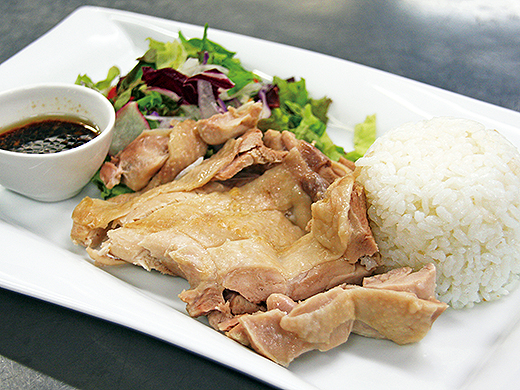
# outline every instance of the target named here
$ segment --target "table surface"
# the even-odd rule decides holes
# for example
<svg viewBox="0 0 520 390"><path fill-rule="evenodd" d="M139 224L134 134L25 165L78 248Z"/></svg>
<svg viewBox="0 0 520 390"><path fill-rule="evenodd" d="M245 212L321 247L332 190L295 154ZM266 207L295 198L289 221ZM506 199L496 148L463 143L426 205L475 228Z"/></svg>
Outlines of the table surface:
<svg viewBox="0 0 520 390"><path fill-rule="evenodd" d="M126 10L199 25L210 24L212 28L225 30L313 50L380 69L520 112L520 4L513 0L349 0L272 0L260 2L251 0L157 0L152 3L134 0L35 0L27 1L3 0L0 4L0 64L46 32L83 4ZM120 326L0 288L0 388L5 389L193 389L266 389L270 387L253 379L163 342Z"/></svg>

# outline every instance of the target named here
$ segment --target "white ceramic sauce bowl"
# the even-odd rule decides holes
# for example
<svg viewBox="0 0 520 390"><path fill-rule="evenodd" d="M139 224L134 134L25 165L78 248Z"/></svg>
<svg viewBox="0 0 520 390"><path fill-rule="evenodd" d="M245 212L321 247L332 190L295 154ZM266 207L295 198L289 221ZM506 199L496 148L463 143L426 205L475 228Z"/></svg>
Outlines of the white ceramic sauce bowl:
<svg viewBox="0 0 520 390"><path fill-rule="evenodd" d="M102 164L107 154L112 138L115 120L115 114L113 106L102 94L86 87L72 84L41 84L14 89L0 93L0 131L22 121L30 117L46 115L69 115L86 119L98 127L101 133L88 142L75 148L55 153L41 154L27 154L0 149L0 184L6 188L36 200L48 202L63 200L74 196L87 184Z"/></svg>

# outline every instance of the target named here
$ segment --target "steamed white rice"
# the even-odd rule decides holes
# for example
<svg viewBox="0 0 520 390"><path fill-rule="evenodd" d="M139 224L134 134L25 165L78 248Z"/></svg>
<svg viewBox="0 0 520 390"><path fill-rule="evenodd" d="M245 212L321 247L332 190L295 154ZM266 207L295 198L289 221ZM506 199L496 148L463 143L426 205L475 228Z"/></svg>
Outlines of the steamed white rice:
<svg viewBox="0 0 520 390"><path fill-rule="evenodd" d="M456 308L469 307L478 302L496 299L509 293L518 282L520 271L520 155L517 149L497 132L473 121L453 118L435 118L431 120L405 124L380 137L363 157L356 164L359 168L358 180L365 186L369 207L368 211L374 235L385 263L390 267L407 265L416 268L433 261L437 268L438 281L437 290L438 298Z"/></svg>

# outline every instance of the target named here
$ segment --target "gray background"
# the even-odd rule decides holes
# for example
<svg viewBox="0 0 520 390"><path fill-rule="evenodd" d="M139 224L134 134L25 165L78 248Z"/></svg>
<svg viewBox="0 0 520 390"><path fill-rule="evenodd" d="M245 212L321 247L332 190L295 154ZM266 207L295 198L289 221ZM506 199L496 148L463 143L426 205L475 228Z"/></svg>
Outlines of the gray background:
<svg viewBox="0 0 520 390"><path fill-rule="evenodd" d="M132 0L101 1L57 0L3 0L0 4L0 62L4 61L53 27L79 6L94 5L131 11L199 25L210 24L212 28L230 31L317 51L387 71L511 109L520 111L520 4L514 0L304 0L292 1L270 0L229 0L159 1L151 2ZM261 389L269 387L252 379L162 342L122 327L5 290L0 289L0 389L220 389Z"/></svg>

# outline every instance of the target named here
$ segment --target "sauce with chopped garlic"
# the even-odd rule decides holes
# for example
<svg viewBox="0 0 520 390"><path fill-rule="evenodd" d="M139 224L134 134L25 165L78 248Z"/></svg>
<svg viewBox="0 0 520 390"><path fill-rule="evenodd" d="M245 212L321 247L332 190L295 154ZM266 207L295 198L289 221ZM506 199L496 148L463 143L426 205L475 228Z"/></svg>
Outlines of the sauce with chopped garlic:
<svg viewBox="0 0 520 390"><path fill-rule="evenodd" d="M65 116L45 116L33 118L10 127L0 132L0 149L16 152L31 154L43 154L54 153L75 148L88 142L99 135L99 129L94 125L84 120L71 116Z"/></svg>

